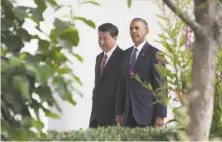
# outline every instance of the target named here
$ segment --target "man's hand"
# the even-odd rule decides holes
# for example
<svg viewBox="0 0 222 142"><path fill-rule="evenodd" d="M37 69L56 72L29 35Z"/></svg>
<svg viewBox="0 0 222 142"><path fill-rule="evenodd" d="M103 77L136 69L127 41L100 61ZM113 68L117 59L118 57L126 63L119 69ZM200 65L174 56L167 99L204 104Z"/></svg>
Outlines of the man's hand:
<svg viewBox="0 0 222 142"><path fill-rule="evenodd" d="M162 127L164 124L164 118L160 117L156 117L155 126L158 127Z"/></svg>
<svg viewBox="0 0 222 142"><path fill-rule="evenodd" d="M117 126L119 126L123 125L123 115L116 115L115 121L116 119Z"/></svg>

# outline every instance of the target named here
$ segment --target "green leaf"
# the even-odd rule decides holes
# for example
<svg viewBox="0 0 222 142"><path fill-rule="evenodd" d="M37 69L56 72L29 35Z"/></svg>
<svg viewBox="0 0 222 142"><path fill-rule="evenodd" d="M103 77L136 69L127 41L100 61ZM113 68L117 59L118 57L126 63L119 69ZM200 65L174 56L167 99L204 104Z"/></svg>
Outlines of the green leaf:
<svg viewBox="0 0 222 142"><path fill-rule="evenodd" d="M7 18L2 18L1 21L1 32L8 31L10 27L14 26L13 25L13 21L11 20L5 19Z"/></svg>
<svg viewBox="0 0 222 142"><path fill-rule="evenodd" d="M13 140L18 141L26 141L30 139L31 138L32 138L36 137L36 133L35 133L32 131L30 131L30 128L25 128L21 127L21 128L18 129L20 130L16 129L11 129L14 130L10 133L12 133L12 136Z"/></svg>
<svg viewBox="0 0 222 142"><path fill-rule="evenodd" d="M169 73L169 71L170 70L166 69L167 68L163 66L158 64L155 64L155 68L160 72L161 72L161 75L165 77L167 77Z"/></svg>
<svg viewBox="0 0 222 142"><path fill-rule="evenodd" d="M162 23L158 21L159 22L157 22L160 27L160 30L161 28L164 32L165 26L165 24L162 24Z"/></svg>
<svg viewBox="0 0 222 142"><path fill-rule="evenodd" d="M28 63L24 64L27 71L31 73L32 74L34 74L37 81L41 81L41 75L39 69L38 71L38 67L37 67L33 64Z"/></svg>
<svg viewBox="0 0 222 142"><path fill-rule="evenodd" d="M21 111L18 112L21 113L22 116L26 116L31 117L31 114L29 110L29 106L27 105L24 106L23 104L22 107ZM14 105L17 107L17 104ZM18 103L20 103L19 101ZM17 101L17 100L16 99L16 101Z"/></svg>
<svg viewBox="0 0 222 142"><path fill-rule="evenodd" d="M73 76L75 81L77 81L81 86L82 84L82 83L79 77L75 75Z"/></svg>
<svg viewBox="0 0 222 142"><path fill-rule="evenodd" d="M45 0L34 0L35 4L39 7L37 8L40 8L43 13L47 7L45 3Z"/></svg>
<svg viewBox="0 0 222 142"><path fill-rule="evenodd" d="M56 51L54 55L55 60L59 62L59 63L67 61L67 57L62 53L60 51Z"/></svg>
<svg viewBox="0 0 222 142"><path fill-rule="evenodd" d="M8 53L9 52L12 52L13 54L17 54L19 53L21 49L24 45L20 37L13 35L6 34L6 38L2 38L2 43L5 43L7 48Z"/></svg>
<svg viewBox="0 0 222 142"><path fill-rule="evenodd" d="M53 42L57 43L57 34L56 29L52 29L50 32L50 37Z"/></svg>
<svg viewBox="0 0 222 142"><path fill-rule="evenodd" d="M95 23L91 20L86 19L82 17L73 17L74 20L79 20L83 22L94 29L96 28L96 27Z"/></svg>
<svg viewBox="0 0 222 142"><path fill-rule="evenodd" d="M65 100L66 100L73 105L76 105L76 103L73 98L71 93L67 93L69 92L65 93L65 97L64 95Z"/></svg>
<svg viewBox="0 0 222 142"><path fill-rule="evenodd" d="M181 47L185 45L185 35L182 35L180 39L179 47Z"/></svg>
<svg viewBox="0 0 222 142"><path fill-rule="evenodd" d="M54 98L53 98L51 90L48 86L44 85L39 85L41 86L37 87L35 92L37 93L43 102L45 101L49 102L47 101L52 102L53 101L54 103Z"/></svg>
<svg viewBox="0 0 222 142"><path fill-rule="evenodd" d="M49 45L50 43L46 40L39 40L38 44L39 46L40 51L42 51L43 55L47 55L47 54L49 50Z"/></svg>
<svg viewBox="0 0 222 142"><path fill-rule="evenodd" d="M30 8L22 6L17 6L19 7L15 7L14 10L13 10L16 17L17 18L19 19L17 20L23 21L24 21L24 20L28 15L27 10Z"/></svg>
<svg viewBox="0 0 222 142"><path fill-rule="evenodd" d="M38 62L45 62L46 58L46 57L39 53L35 54L37 55L31 55L30 53L29 57L28 55L26 60L28 60L26 61L33 63L31 64L36 64L36 65L40 63Z"/></svg>
<svg viewBox="0 0 222 142"><path fill-rule="evenodd" d="M138 76L138 72L134 77L139 83L143 84L143 82L141 80L139 74Z"/></svg>
<svg viewBox="0 0 222 142"><path fill-rule="evenodd" d="M98 6L99 6L101 5L97 2L92 0L89 0L88 3Z"/></svg>
<svg viewBox="0 0 222 142"><path fill-rule="evenodd" d="M79 60L77 61L83 62L83 58L78 54L76 54L78 53L74 54L74 58L75 57Z"/></svg>
<svg viewBox="0 0 222 142"><path fill-rule="evenodd" d="M179 21L177 25L178 28L180 29L184 29L186 25L185 24L183 21Z"/></svg>
<svg viewBox="0 0 222 142"><path fill-rule="evenodd" d="M62 74L71 73L72 71L72 69L68 67L64 67L60 69L59 68L58 73Z"/></svg>
<svg viewBox="0 0 222 142"><path fill-rule="evenodd" d="M30 117L26 116L27 117L22 117L22 119L20 123L23 127L28 128L30 128L32 125L32 121Z"/></svg>
<svg viewBox="0 0 222 142"><path fill-rule="evenodd" d="M72 95L71 93L73 92L69 89L68 89L70 85L69 84L73 82L68 82L67 84L66 80L61 76L56 76L53 80L52 84L55 86L55 91L57 91L57 92L63 100L65 100L69 102L74 105L77 103L73 100Z"/></svg>
<svg viewBox="0 0 222 142"><path fill-rule="evenodd" d="M7 121L6 120L1 118L1 132L5 132L6 130L6 132L10 130L10 127Z"/></svg>
<svg viewBox="0 0 222 142"><path fill-rule="evenodd" d="M93 0L89 0L85 2L80 2L80 4L89 4L87 3L94 5L99 6L101 5L97 2Z"/></svg>
<svg viewBox="0 0 222 142"><path fill-rule="evenodd" d="M34 39L40 40L40 37L37 35L31 35L31 38Z"/></svg>
<svg viewBox="0 0 222 142"><path fill-rule="evenodd" d="M39 120L32 120L32 125L39 131L41 131L44 127L44 123Z"/></svg>
<svg viewBox="0 0 222 142"><path fill-rule="evenodd" d="M29 101L31 100L30 89L29 91L30 86L28 78L25 76L14 76L13 79L13 86L17 89L19 89L24 99L28 100Z"/></svg>
<svg viewBox="0 0 222 142"><path fill-rule="evenodd" d="M73 46L77 46L79 43L79 35L77 29L71 28L69 28L65 30L60 36L61 39L72 44ZM69 47L64 47L67 48L71 48Z"/></svg>
<svg viewBox="0 0 222 142"><path fill-rule="evenodd" d="M46 2L47 2L52 6L56 8L58 8L58 6L59 6L55 0L46 0Z"/></svg>
<svg viewBox="0 0 222 142"><path fill-rule="evenodd" d="M59 38L58 38L57 42L58 40L58 44L59 46L69 50L71 53L72 51L72 49L73 45L70 40L68 40L64 38L63 39Z"/></svg>
<svg viewBox="0 0 222 142"><path fill-rule="evenodd" d="M65 98L63 97L65 93L66 90L65 89L66 86L65 81L63 77L64 76L55 76L53 79L52 83L56 92L62 97L63 100Z"/></svg>
<svg viewBox="0 0 222 142"><path fill-rule="evenodd" d="M178 29L177 28L173 28L170 33L170 36L173 40L175 37L176 34L177 36Z"/></svg>
<svg viewBox="0 0 222 142"><path fill-rule="evenodd" d="M60 118L60 115L53 112L47 109L43 109L45 113L45 114L47 117L56 118Z"/></svg>
<svg viewBox="0 0 222 142"><path fill-rule="evenodd" d="M172 48L171 46L168 42L162 41L161 42L162 46L164 46L167 50L169 52L172 54L174 54L173 46Z"/></svg>
<svg viewBox="0 0 222 142"><path fill-rule="evenodd" d="M32 13L32 16L30 17L33 21L37 23L38 26L40 24L38 23L44 20L41 10L38 8L32 8L30 12Z"/></svg>
<svg viewBox="0 0 222 142"><path fill-rule="evenodd" d="M46 83L47 83L50 77L52 77L55 71L56 70L52 67L46 64L47 65L42 65L38 66L38 69L40 74L40 78L41 82L45 84Z"/></svg>
<svg viewBox="0 0 222 142"><path fill-rule="evenodd" d="M167 40L169 38L165 35L163 34L165 33L161 33L160 35L159 33L159 37L163 40Z"/></svg>
<svg viewBox="0 0 222 142"><path fill-rule="evenodd" d="M7 49L5 47L1 47L1 56L3 56L4 57L6 53Z"/></svg>
<svg viewBox="0 0 222 142"><path fill-rule="evenodd" d="M18 66L22 64L22 60L14 56L10 56L12 57L9 57L9 62L12 67Z"/></svg>
<svg viewBox="0 0 222 142"><path fill-rule="evenodd" d="M1 69L0 67L1 73L4 72L10 68L10 66L8 62L4 59L1 59Z"/></svg>
<svg viewBox="0 0 222 142"><path fill-rule="evenodd" d="M147 87L149 90L153 90L153 88L150 82L149 84L148 82Z"/></svg>
<svg viewBox="0 0 222 142"><path fill-rule="evenodd" d="M5 99L7 103L14 104L12 105L16 106L14 109L14 111L17 115L17 113L21 113L21 112L24 107L24 103L23 105L24 101L22 98L23 97L10 95L5 95L4 99ZM13 90L13 92L16 92L16 95L17 93L18 92L14 91L14 87ZM7 112L9 108L7 106L7 110ZM8 105L4 105L6 106Z"/></svg>
<svg viewBox="0 0 222 142"><path fill-rule="evenodd" d="M40 102L36 102L38 101L32 98L31 103L30 105L29 103L29 107L34 110L36 116L39 117L39 109L44 109L43 104L42 106L42 102L38 103Z"/></svg>
<svg viewBox="0 0 222 142"><path fill-rule="evenodd" d="M18 36L22 38L24 41L29 42L31 38L31 36L27 31L27 30L21 28L21 29L18 30L17 33L18 31Z"/></svg>
<svg viewBox="0 0 222 142"><path fill-rule="evenodd" d="M132 0L127 0L127 4L128 8L130 8L132 4Z"/></svg>
<svg viewBox="0 0 222 142"><path fill-rule="evenodd" d="M61 33L66 29L69 28L72 24L70 22L59 20L61 19L56 18L54 22L54 24L55 28L59 35Z"/></svg>
<svg viewBox="0 0 222 142"><path fill-rule="evenodd" d="M157 18L163 19L162 20L167 22L168 20L169 22L169 18L166 17L162 15L156 14Z"/></svg>

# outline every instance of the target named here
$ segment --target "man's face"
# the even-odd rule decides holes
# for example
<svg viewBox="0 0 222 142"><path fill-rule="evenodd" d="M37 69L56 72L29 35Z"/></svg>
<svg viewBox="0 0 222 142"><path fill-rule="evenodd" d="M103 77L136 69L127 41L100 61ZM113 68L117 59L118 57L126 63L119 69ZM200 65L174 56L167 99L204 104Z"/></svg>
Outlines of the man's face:
<svg viewBox="0 0 222 142"><path fill-rule="evenodd" d="M99 44L101 48L104 52L108 52L109 51L115 46L117 38L117 36L113 37L111 36L109 32L99 32L98 35L99 36L98 39Z"/></svg>
<svg viewBox="0 0 222 142"><path fill-rule="evenodd" d="M146 34L147 35L149 31L148 29L143 22L139 21L132 21L130 25L130 34L133 41L136 46L137 46L143 42L146 38Z"/></svg>

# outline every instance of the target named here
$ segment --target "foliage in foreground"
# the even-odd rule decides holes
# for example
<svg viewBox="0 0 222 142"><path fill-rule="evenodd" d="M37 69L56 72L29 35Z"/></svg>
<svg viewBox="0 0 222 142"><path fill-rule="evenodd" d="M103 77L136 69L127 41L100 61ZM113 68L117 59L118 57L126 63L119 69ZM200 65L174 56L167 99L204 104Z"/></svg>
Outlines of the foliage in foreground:
<svg viewBox="0 0 222 142"><path fill-rule="evenodd" d="M164 141L171 140L174 136L175 138L176 131L175 129L171 129L167 128L168 129L162 128L133 128L133 129L121 127L109 127L105 128L101 127L102 128L93 129L81 130L77 131L63 132L49 131L47 136L48 137L39 139L40 140L48 141L52 140L59 141L68 141L66 140L73 141L73 140L80 141L80 140L87 141L92 141L96 140L101 141L112 141L110 140L119 141L125 141L129 140L136 141L153 141L157 140L160 141Z"/></svg>
<svg viewBox="0 0 222 142"><path fill-rule="evenodd" d="M79 54L73 52L73 47L77 47L79 43L79 32L75 25L76 20L80 20L92 28L96 27L94 22L79 16L73 14L71 5L61 5L55 0L34 0L36 7L22 6L17 4L18 1L10 0L3 0L1 4L1 58L1 137L8 140L24 140L35 135L44 135L43 131L44 125L41 119L41 114L44 114L48 117L58 118L59 114L56 112L52 112L51 108L55 108L59 113L61 110L54 96L57 95L61 99L75 105L76 101L72 98L74 94L80 94L78 88L82 84L78 76L73 71L73 59L82 62L83 60ZM42 28L42 25L46 24L44 15L47 9L53 9L54 13L63 8L71 10L66 17L61 18L56 16L53 20L53 26L48 33ZM25 24L28 25L37 32L31 33L29 29ZM32 43L37 43L37 48L33 47ZM95 1L90 4L99 5ZM83 3L90 3L90 1L86 1ZM28 47L28 51L23 47Z"/></svg>
<svg viewBox="0 0 222 142"><path fill-rule="evenodd" d="M34 139L32 140L57 141L172 141L179 140L179 137L183 137L183 133L182 133L181 129L173 127L165 128L135 128L115 127L109 127L105 128L103 127L99 127L101 128L75 131L63 132L49 131L47 136L44 138L40 138ZM211 140L222 140L222 137L218 138L211 138Z"/></svg>

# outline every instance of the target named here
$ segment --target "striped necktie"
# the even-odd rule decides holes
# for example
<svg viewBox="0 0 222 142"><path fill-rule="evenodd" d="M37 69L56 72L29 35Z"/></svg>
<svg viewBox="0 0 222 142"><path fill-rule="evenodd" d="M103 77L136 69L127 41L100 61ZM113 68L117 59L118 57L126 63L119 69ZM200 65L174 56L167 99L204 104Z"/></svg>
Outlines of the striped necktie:
<svg viewBox="0 0 222 142"><path fill-rule="evenodd" d="M134 48L133 52L130 59L130 68L133 72L133 68L137 58L136 57L138 49L136 48Z"/></svg>
<svg viewBox="0 0 222 142"><path fill-rule="evenodd" d="M104 55L101 62L100 67L100 73L99 77L101 78L102 74L106 64L107 59L107 55L105 53Z"/></svg>

